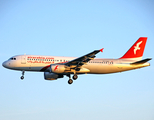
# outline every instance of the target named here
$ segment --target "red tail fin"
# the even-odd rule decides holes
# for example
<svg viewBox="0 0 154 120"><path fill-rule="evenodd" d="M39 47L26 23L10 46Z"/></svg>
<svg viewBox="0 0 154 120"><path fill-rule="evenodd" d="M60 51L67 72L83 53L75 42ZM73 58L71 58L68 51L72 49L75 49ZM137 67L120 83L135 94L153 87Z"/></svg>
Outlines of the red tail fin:
<svg viewBox="0 0 154 120"><path fill-rule="evenodd" d="M134 44L124 55L125 56L123 56L119 59L132 59L133 58L138 59L142 59L143 54L147 39L147 37L140 37Z"/></svg>

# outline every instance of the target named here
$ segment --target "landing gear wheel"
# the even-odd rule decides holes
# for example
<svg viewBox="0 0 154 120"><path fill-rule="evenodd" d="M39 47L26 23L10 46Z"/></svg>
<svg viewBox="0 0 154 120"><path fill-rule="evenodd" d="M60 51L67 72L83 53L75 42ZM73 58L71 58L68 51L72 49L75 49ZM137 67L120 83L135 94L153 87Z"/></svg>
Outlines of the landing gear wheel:
<svg viewBox="0 0 154 120"><path fill-rule="evenodd" d="M21 80L25 79L24 78L24 76L21 76Z"/></svg>
<svg viewBox="0 0 154 120"><path fill-rule="evenodd" d="M72 84L73 82L72 78L71 80L70 78L68 81L68 84Z"/></svg>
<svg viewBox="0 0 154 120"><path fill-rule="evenodd" d="M25 71L22 71L22 76L20 77L22 81L24 79L24 75Z"/></svg>
<svg viewBox="0 0 154 120"><path fill-rule="evenodd" d="M75 74L74 76L73 76L74 81L75 80L79 77Z"/></svg>

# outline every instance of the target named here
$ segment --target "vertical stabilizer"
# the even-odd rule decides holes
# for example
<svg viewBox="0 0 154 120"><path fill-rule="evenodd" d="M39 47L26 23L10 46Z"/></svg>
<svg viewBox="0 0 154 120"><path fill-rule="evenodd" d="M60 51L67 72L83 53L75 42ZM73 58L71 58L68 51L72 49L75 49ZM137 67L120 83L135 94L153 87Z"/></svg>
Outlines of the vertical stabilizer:
<svg viewBox="0 0 154 120"><path fill-rule="evenodd" d="M146 45L147 37L140 37L134 44L124 55L125 56L123 56L119 59L126 59L137 60L141 60L142 58L145 46Z"/></svg>

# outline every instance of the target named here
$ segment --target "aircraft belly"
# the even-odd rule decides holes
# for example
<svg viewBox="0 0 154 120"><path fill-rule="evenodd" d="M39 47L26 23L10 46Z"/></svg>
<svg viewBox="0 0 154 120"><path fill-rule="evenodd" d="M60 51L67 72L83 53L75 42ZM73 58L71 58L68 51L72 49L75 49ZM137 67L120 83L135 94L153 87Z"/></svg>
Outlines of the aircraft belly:
<svg viewBox="0 0 154 120"><path fill-rule="evenodd" d="M16 67L11 69L16 70L18 70L23 71L21 70L28 71L39 71L44 67Z"/></svg>
<svg viewBox="0 0 154 120"><path fill-rule="evenodd" d="M48 65L42 64L34 64L28 63L26 64L19 64L17 65L13 68L11 69L18 70L31 71L39 71L45 67L46 66Z"/></svg>

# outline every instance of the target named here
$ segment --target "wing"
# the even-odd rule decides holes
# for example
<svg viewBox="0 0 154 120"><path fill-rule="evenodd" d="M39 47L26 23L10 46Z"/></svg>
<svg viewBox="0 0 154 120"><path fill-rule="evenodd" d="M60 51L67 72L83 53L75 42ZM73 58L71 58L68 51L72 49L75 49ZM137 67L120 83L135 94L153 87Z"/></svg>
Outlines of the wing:
<svg viewBox="0 0 154 120"><path fill-rule="evenodd" d="M63 64L65 65L72 68L78 68L85 64L89 61L95 58L96 56L95 55L100 52L104 52L103 51L104 48L103 48L99 50L96 50L92 52L81 57L75 59L66 63Z"/></svg>

